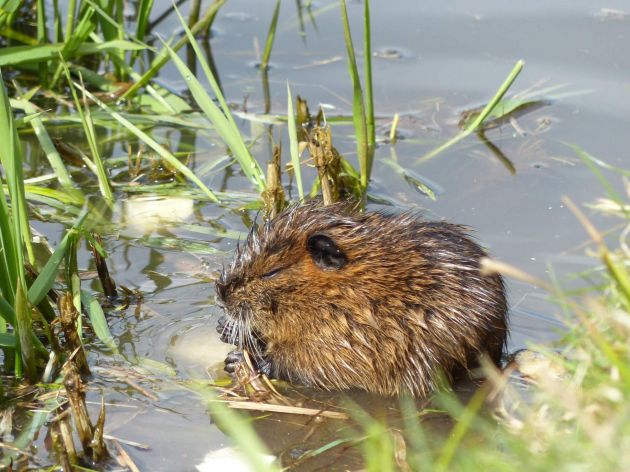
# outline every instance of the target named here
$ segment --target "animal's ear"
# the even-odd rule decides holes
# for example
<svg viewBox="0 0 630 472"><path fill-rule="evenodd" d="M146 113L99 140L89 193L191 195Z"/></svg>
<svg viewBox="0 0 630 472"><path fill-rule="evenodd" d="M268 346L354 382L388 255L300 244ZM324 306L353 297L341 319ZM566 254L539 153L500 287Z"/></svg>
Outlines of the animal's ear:
<svg viewBox="0 0 630 472"><path fill-rule="evenodd" d="M307 244L308 251L316 265L325 270L337 270L343 268L347 263L347 257L341 250L330 236L320 233L316 233L308 237Z"/></svg>

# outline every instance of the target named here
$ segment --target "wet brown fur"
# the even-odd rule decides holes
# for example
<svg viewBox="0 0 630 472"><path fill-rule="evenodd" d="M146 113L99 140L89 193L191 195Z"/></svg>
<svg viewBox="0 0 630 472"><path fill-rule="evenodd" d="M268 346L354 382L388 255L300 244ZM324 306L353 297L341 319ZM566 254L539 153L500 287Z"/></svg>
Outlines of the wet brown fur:
<svg viewBox="0 0 630 472"><path fill-rule="evenodd" d="M467 235L465 227L442 222L427 222L414 213L392 215L376 212L358 213L344 203L326 207L314 202L291 208L253 231L217 283L217 299L226 310L228 340L253 352L271 376L329 390L361 389L384 395L394 395L407 391L420 398L434 389L440 373L450 378L475 366L480 355L486 354L498 365L507 338L507 310L502 279L499 275L481 276L478 261L486 253ZM347 257L347 264L339 269L323 269L316 265L307 249L308 237L314 234L324 234L332 238Z"/></svg>

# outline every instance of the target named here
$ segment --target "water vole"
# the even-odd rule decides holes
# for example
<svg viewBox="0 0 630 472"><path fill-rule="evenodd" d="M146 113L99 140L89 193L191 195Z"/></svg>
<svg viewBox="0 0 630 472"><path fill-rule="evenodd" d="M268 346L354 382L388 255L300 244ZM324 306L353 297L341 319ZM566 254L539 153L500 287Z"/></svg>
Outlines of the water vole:
<svg viewBox="0 0 630 472"><path fill-rule="evenodd" d="M479 271L479 259L486 254L468 235L462 226L441 222L429 222L412 213L393 215L376 212L359 213L346 204L327 206L312 202L290 208L252 231L244 245L238 249L230 266L225 268L216 284L217 300L227 313L217 327L224 341L236 344L239 349L226 358L226 370L233 370L244 347L253 355L258 368L269 376L328 390L361 389L385 395L394 395L407 391L419 397L433 390L440 372L450 378L476 366L480 355L485 354L498 364L507 338L507 308L502 279L499 275L482 276Z"/></svg>

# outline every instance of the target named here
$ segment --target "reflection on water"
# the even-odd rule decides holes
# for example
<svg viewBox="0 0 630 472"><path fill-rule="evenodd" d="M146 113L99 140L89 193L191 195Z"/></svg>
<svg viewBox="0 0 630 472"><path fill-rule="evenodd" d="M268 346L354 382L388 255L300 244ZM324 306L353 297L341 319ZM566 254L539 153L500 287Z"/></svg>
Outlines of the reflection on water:
<svg viewBox="0 0 630 472"><path fill-rule="evenodd" d="M583 255L586 236L559 199L566 194L579 203L592 201L603 191L590 172L564 143L575 143L612 164L625 168L627 116L627 76L630 65L628 18L601 14L610 5L600 1L515 2L487 1L421 2L406 0L392 8L384 2L373 2L374 91L380 138L386 139L394 112L401 115L397 146L381 145L377 151L371 191L374 197L397 208L422 208L430 218L444 218L475 227L475 235L497 257L539 277L549 277L550 265L559 279L591 265ZM147 358L174 369L144 369L139 383L158 397L153 400L123 381L96 376L90 396L97 403L103 391L108 405L108 434L149 445L151 449L129 448L130 454L142 470L191 470L210 450L223 455L230 442L213 423L200 399L180 385L182 380L222 378L222 360L230 347L220 343L214 327L220 310L213 305L213 279L234 248L236 235L246 232L256 212L177 196L173 197L130 197L122 202L117 228L106 238L110 269L118 284L141 291L143 299L109 318L124 360L111 357L106 351L91 353L96 365L141 366ZM283 3L266 89L261 83L259 71L249 65L257 60L252 38L264 39L271 7L256 0L235 0L226 4L217 17L212 44L215 63L227 96L242 113L286 113L286 79L294 92L307 99L312 109L325 103L328 116L351 113L351 89L346 67L338 10L332 2L319 2L311 19L299 17L292 2ZM473 136L435 159L416 165L418 157L455 134L462 111L480 106L491 96L517 59L526 59L526 66L514 89L539 91L541 104L487 132L481 138ZM561 325L555 315L560 311L538 290L524 283L508 283L512 311L510 350L557 338ZM273 415L254 423L275 452L291 464L305 451L338 437L349 424L325 423L314 434L310 419ZM223 191L252 192L247 183L233 168L216 159L222 151L210 143L207 133L177 131L175 148L191 153L190 164L211 188ZM243 131L256 139L251 150L262 162L268 158L278 129L262 122L241 121ZM334 124L335 145L354 160L351 126ZM168 86L184 90L183 80L169 66L159 77ZM26 154L33 175L48 172L41 154ZM353 398L369 407L388 411L388 403L359 395ZM35 225L56 244L60 233L59 225ZM158 27L165 36L180 28L171 14ZM438 194L435 202L413 185L421 180ZM127 155L123 146L111 142L104 156ZM360 4L349 4L358 38ZM320 460L323 469L336 462L338 454ZM396 172L393 163L409 170L407 177ZM187 241L189 245L173 246L172 240ZM307 168L305 179L309 182L315 172ZM593 218L604 230L609 223ZM140 237L149 235L162 237L149 241ZM170 137L171 129L156 130Z"/></svg>
<svg viewBox="0 0 630 472"><path fill-rule="evenodd" d="M124 208L122 217L120 223L126 228L134 232L144 235L153 233L171 226L177 226L185 222L193 213L193 199L175 196L161 197L140 195L127 198L123 203ZM127 237L133 238L136 237L133 233Z"/></svg>

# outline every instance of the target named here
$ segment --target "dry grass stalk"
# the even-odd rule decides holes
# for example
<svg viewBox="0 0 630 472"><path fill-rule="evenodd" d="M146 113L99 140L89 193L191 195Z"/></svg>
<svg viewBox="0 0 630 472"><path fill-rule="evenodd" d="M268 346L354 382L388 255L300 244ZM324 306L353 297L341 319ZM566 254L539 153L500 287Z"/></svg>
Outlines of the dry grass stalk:
<svg viewBox="0 0 630 472"><path fill-rule="evenodd" d="M297 103L296 110L297 108L296 119L298 125L297 129L298 137L299 142L309 142L308 131L312 125L312 118L308 106L307 101L303 99L298 95L296 101Z"/></svg>
<svg viewBox="0 0 630 472"><path fill-rule="evenodd" d="M61 436L64 448L64 453L67 454L67 457L71 464L76 464L78 460L78 455L74 443L72 434L72 430L69 417L65 416L66 417L61 418L57 425Z"/></svg>
<svg viewBox="0 0 630 472"><path fill-rule="evenodd" d="M138 382L152 382L152 378L141 374L132 370L124 369L114 366L109 366L105 368L97 366L95 369L99 374L115 379L124 383L141 394L153 401L158 401L159 399L155 394L140 385Z"/></svg>
<svg viewBox="0 0 630 472"><path fill-rule="evenodd" d="M341 158L338 152L332 145L332 137L330 127L323 127L315 126L312 131L308 143L309 152L312 157L319 176L324 204L328 205L339 200L340 193L339 176L341 169Z"/></svg>
<svg viewBox="0 0 630 472"><path fill-rule="evenodd" d="M394 447L394 457L396 464L398 468L401 472L411 472L412 470L407 461L407 448L405 439L401 431L397 429L390 429L389 432L392 438Z"/></svg>
<svg viewBox="0 0 630 472"><path fill-rule="evenodd" d="M63 382L73 415L75 424L84 452L90 456L96 462L101 461L109 456L102 437L102 431L105 417L104 412L104 405L102 405L96 428L92 426L87 409L85 399L85 387L82 381L77 368L72 361L68 361L64 366L63 370L64 378Z"/></svg>
<svg viewBox="0 0 630 472"><path fill-rule="evenodd" d="M325 417L335 419L349 419L345 413L313 408L305 408L292 405L290 399L280 393L266 376L255 369L248 352L244 350L244 361L235 368L234 385L231 389L225 389L222 396L225 400L228 406L235 409L240 409L304 415Z"/></svg>
<svg viewBox="0 0 630 472"><path fill-rule="evenodd" d="M72 442L70 448L67 447L66 438L62 436L58 428L52 427L50 430L50 434L52 441L53 447L55 451L57 458L62 470L73 470L72 464L76 464L76 456L74 462L70 460L69 455L70 455L70 451L74 449L74 445Z"/></svg>
<svg viewBox="0 0 630 472"><path fill-rule="evenodd" d="M94 429L93 436L90 445L92 449L92 454L94 458L98 458L102 459L109 456L108 451L104 442L104 438L103 438L106 413L104 402L101 397L101 406L98 419L96 425Z"/></svg>
<svg viewBox="0 0 630 472"><path fill-rule="evenodd" d="M90 371L83 346L77 328L77 321L79 314L73 302L72 294L67 292L60 297L58 302L59 312L59 321L63 330L66 342L66 346L69 351L73 352L74 362L82 375L90 375Z"/></svg>
<svg viewBox="0 0 630 472"><path fill-rule="evenodd" d="M224 390L224 395L232 397L244 398L257 402L271 401L277 403L289 404L288 400L275 389L267 377L255 368L248 353L245 349L243 352L244 357L244 361L237 366L234 373L233 387L229 389Z"/></svg>
<svg viewBox="0 0 630 472"><path fill-rule="evenodd" d="M116 448L118 453L116 457L117 462L122 466L126 467L132 472L140 472L140 469L136 465L131 458L117 440L112 440Z"/></svg>
<svg viewBox="0 0 630 472"><path fill-rule="evenodd" d="M498 273L541 288L553 293L555 292L555 288L551 285L543 280L533 276L509 264L493 259L484 256L480 261L480 270L482 275L489 275Z"/></svg>
<svg viewBox="0 0 630 472"><path fill-rule="evenodd" d="M267 182L265 190L261 194L265 207L265 213L267 218L272 219L285 207L285 195L281 180L281 144L274 147L272 160L268 162L267 171Z"/></svg>
<svg viewBox="0 0 630 472"><path fill-rule="evenodd" d="M248 410L262 411L312 416L318 416L333 419L345 420L349 419L348 415L341 412L302 407L285 405L244 401L227 401L226 403L230 408Z"/></svg>

